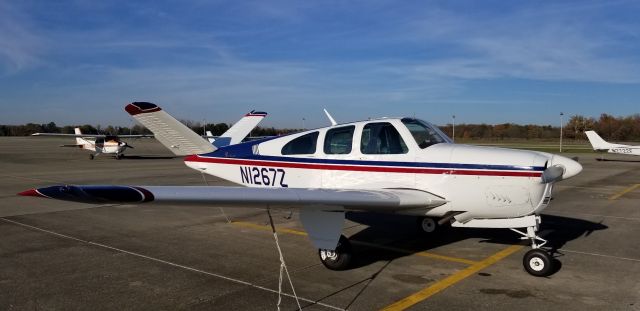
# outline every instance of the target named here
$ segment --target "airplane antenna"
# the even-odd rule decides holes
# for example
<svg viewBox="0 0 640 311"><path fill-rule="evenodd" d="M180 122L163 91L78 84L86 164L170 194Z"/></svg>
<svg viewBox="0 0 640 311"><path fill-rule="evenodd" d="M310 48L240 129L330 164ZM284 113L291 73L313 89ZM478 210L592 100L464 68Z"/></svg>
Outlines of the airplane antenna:
<svg viewBox="0 0 640 311"><path fill-rule="evenodd" d="M337 125L337 122L335 120L326 109L323 109L331 124L333 126Z"/></svg>

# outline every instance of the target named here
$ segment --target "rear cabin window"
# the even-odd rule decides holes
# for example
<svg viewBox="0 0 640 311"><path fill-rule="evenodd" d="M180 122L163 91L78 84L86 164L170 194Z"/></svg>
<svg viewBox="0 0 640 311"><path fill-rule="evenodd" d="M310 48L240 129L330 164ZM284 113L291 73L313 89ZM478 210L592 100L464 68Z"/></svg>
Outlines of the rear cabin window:
<svg viewBox="0 0 640 311"><path fill-rule="evenodd" d="M352 149L352 143L355 126L346 126L344 127L336 128L328 130L325 137L324 146L324 154L349 154Z"/></svg>
<svg viewBox="0 0 640 311"><path fill-rule="evenodd" d="M364 126L361 140L360 149L363 154L404 154L408 152L408 149L400 135L393 125L387 122L382 122L378 123L369 123Z"/></svg>
<svg viewBox="0 0 640 311"><path fill-rule="evenodd" d="M281 153L283 155L291 155L310 154L314 154L316 150L316 145L319 133L320 132L311 132L313 133L306 134L294 139L288 143L282 148Z"/></svg>

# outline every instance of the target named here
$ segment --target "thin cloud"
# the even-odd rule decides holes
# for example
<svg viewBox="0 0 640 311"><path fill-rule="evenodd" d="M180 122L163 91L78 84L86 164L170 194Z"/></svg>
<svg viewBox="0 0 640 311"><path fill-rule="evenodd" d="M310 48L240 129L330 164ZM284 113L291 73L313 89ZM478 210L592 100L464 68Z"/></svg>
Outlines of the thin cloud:
<svg viewBox="0 0 640 311"><path fill-rule="evenodd" d="M411 32L412 40L424 40L426 46L447 45L457 55L452 57L442 56L416 65L416 70L423 73L466 79L516 78L527 79L583 81L617 83L640 83L640 69L637 58L629 55L610 55L609 49L616 45L629 45L623 38L613 38L607 33L603 33L601 23L593 23L595 12L589 11L602 9L601 5L595 6L578 6L569 13L570 7L556 8L566 13L562 14L552 14L553 10L543 8L538 11L523 9L510 13L478 18L439 9L428 12L424 20L411 24L415 31ZM576 16L579 11L582 15Z"/></svg>
<svg viewBox="0 0 640 311"><path fill-rule="evenodd" d="M9 75L33 67L41 62L39 52L43 47L40 37L33 31L29 21L29 16L16 8L11 6L9 2L0 2L0 73L3 75Z"/></svg>

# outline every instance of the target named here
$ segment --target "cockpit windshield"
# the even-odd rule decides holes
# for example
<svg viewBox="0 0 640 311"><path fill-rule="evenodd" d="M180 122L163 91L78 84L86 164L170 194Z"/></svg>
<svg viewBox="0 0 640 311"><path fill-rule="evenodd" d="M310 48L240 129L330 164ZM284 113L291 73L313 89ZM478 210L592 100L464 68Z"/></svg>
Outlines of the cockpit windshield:
<svg viewBox="0 0 640 311"><path fill-rule="evenodd" d="M430 146L441 143L452 143L451 139L445 134L436 126L424 121L418 119L410 118L403 118L401 121L407 128L411 133L416 142L422 150Z"/></svg>

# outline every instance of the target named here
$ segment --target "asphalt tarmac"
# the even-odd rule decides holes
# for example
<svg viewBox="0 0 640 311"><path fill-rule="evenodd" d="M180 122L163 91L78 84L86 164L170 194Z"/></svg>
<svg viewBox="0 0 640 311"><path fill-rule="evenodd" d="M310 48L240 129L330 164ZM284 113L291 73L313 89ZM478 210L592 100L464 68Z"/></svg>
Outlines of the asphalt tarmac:
<svg viewBox="0 0 640 311"><path fill-rule="evenodd" d="M36 187L61 184L204 185L203 176L187 167L153 139L131 140L132 149L122 161L102 155L90 161L88 151L57 147L67 139L36 137L2 138L0 145L0 310L273 310L277 309L280 260L266 211L254 209L140 205L100 206L16 196L18 192ZM413 218L385 215L351 214L343 232L353 241L357 259L352 269L339 272L327 270L319 261L317 253L305 235L296 213L273 211L279 241L300 305L306 310L371 310L375 309L450 310L640 310L640 157L605 155L605 161L598 161L600 154L578 154L585 170L577 177L557 184L552 204L544 213L541 233L549 242L560 264L556 273L546 278L532 277L523 270L522 257L529 247L522 244L515 233L502 229L452 229L433 236L418 235ZM281 310L295 310L297 304L285 275ZM208 175L205 181L210 185L229 185Z"/></svg>

